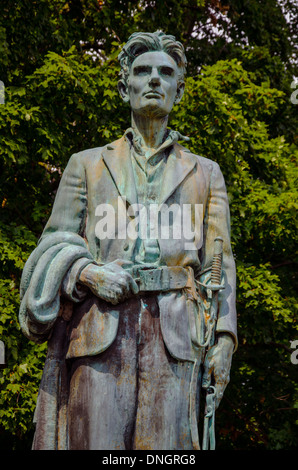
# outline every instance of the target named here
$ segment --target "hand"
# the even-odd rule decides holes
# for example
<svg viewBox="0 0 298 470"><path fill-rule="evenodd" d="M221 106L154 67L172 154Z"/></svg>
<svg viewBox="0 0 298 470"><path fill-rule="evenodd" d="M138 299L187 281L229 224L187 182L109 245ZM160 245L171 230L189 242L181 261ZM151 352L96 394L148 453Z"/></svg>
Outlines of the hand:
<svg viewBox="0 0 298 470"><path fill-rule="evenodd" d="M233 350L234 350L234 342L232 336L229 334L222 333L218 335L218 342L207 353L204 364L204 372L203 376L202 387L207 389L211 385L212 375L214 379L216 389L215 406L217 409L223 396L225 389L228 384L230 379L229 375L231 366Z"/></svg>
<svg viewBox="0 0 298 470"><path fill-rule="evenodd" d="M129 261L117 260L103 266L99 266L92 264L87 265L82 271L80 275L79 282L85 285L98 297L115 305L119 303L134 294L138 293L139 289L137 284L129 272L122 267L126 266L130 266L133 264Z"/></svg>

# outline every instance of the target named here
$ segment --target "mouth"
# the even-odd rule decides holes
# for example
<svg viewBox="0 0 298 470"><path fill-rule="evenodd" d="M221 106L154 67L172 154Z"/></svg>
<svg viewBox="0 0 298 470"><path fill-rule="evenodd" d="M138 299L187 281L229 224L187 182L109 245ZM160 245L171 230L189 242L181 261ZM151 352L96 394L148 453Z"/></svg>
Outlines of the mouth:
<svg viewBox="0 0 298 470"><path fill-rule="evenodd" d="M160 93L156 91L151 91L144 94L145 97L150 99L151 98L161 98L163 95Z"/></svg>

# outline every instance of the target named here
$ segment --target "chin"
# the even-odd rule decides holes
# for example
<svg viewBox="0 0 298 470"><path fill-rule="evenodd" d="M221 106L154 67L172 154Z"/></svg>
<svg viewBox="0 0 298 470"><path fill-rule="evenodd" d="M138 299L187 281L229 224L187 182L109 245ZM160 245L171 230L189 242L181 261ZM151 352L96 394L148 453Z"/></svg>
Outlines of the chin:
<svg viewBox="0 0 298 470"><path fill-rule="evenodd" d="M155 118L162 118L167 116L171 110L165 109L166 108L159 106L156 102L154 103L149 103L145 106L139 109L133 109L133 112L138 115L141 116Z"/></svg>

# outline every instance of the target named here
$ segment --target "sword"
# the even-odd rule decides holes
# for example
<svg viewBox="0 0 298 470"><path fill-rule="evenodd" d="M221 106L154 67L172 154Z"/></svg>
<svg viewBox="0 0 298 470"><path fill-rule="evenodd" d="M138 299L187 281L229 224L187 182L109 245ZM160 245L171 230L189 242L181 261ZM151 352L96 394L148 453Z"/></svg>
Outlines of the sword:
<svg viewBox="0 0 298 470"><path fill-rule="evenodd" d="M206 285L208 298L210 302L210 317L209 319L211 327L210 334L210 339L207 348L210 349L215 343L215 330L217 318L218 304L218 291L225 287L221 284L222 267L223 245L223 239L220 237L216 237L214 243L214 254L212 264L210 284ZM206 401L204 417L203 439L202 446L202 450L215 450L215 405L216 387L211 385L206 391Z"/></svg>
<svg viewBox="0 0 298 470"><path fill-rule="evenodd" d="M202 446L202 450L208 450L210 445L210 450L215 450L215 396L216 390L214 386L209 386L206 392L206 402L204 420L203 441Z"/></svg>

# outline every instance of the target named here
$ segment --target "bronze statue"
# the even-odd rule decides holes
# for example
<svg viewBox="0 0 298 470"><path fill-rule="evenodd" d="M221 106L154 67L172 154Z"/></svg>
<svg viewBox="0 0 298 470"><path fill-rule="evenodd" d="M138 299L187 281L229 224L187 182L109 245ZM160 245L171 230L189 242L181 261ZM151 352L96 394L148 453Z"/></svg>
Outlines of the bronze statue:
<svg viewBox="0 0 298 470"><path fill-rule="evenodd" d="M154 33L134 33L120 53L121 75L119 90L122 99L131 106L131 125L122 138L100 148L91 149L72 155L62 177L51 215L38 244L26 263L21 284L20 324L25 335L38 343L48 340L48 351L35 414L36 428L33 449L144 449L153 450L200 449L197 415L202 395L201 388L206 390L206 409L203 448L214 447L214 414L229 380L232 354L237 345L235 297L235 266L230 244L229 208L224 179L217 163L193 154L177 142L186 139L179 132L167 129L168 115L183 96L186 61L183 47L174 37L158 31Z"/></svg>

